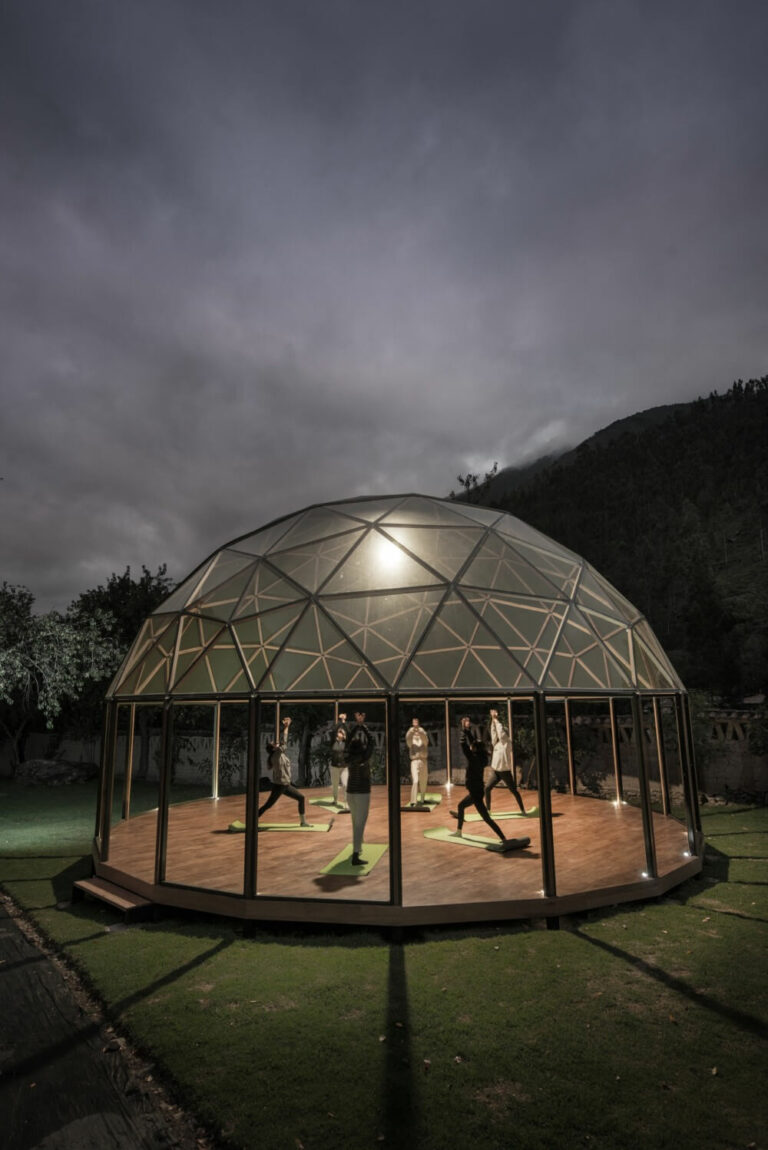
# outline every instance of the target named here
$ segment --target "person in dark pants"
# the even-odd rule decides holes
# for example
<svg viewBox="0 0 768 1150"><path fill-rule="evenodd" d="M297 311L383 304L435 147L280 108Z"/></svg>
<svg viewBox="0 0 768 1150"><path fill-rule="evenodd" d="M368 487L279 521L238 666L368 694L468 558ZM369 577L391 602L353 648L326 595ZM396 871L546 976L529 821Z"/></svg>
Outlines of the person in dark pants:
<svg viewBox="0 0 768 1150"><path fill-rule="evenodd" d="M346 746L346 756L348 775L346 796L351 816L353 836L353 851L351 861L353 866L366 865L367 861L361 857L364 830L369 811L371 794L371 780L370 761L374 748L374 739L365 723L365 712L355 712L355 723L349 731Z"/></svg>
<svg viewBox="0 0 768 1150"><path fill-rule="evenodd" d="M499 827L488 812L484 797L484 771L488 761L487 751L481 739L473 729L469 716L464 716L461 720L461 730L460 745L466 761L465 782L468 792L467 796L459 803L457 811L450 811L451 815L458 820L457 836L462 837L465 812L468 807L474 806L483 819L499 838L502 844L506 844L507 840Z"/></svg>
<svg viewBox="0 0 768 1150"><path fill-rule="evenodd" d="M258 817L275 804L282 795L286 795L297 801L301 826L310 826L305 817L305 799L301 792L291 784L291 763L285 751L291 720L289 716L282 719L281 739L279 743L267 742L268 762L272 776L270 793L266 801L258 810Z"/></svg>

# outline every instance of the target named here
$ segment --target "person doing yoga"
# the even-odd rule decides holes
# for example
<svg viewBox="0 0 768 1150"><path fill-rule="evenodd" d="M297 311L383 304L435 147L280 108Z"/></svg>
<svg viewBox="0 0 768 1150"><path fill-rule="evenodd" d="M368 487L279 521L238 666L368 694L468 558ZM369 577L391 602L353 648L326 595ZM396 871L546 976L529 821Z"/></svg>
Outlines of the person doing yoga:
<svg viewBox="0 0 768 1150"><path fill-rule="evenodd" d="M353 836L353 851L350 863L355 866L362 866L368 863L361 855L364 831L369 811L371 795L371 780L370 761L374 747L374 739L365 723L365 713L358 710L355 714L355 722L348 734L346 749L346 757L348 773L346 796L351 816Z"/></svg>
<svg viewBox="0 0 768 1150"><path fill-rule="evenodd" d="M283 794L297 801L301 826L310 826L305 817L305 799L301 792L291 784L291 763L286 753L286 745L291 721L291 717L284 717L281 725L282 729L280 742L271 741L266 743L268 754L268 764L271 771L271 787L269 796L262 806L258 809L258 817L275 804Z"/></svg>
<svg viewBox="0 0 768 1150"><path fill-rule="evenodd" d="M491 780L486 784L484 793L485 803L490 812L491 806L491 791L502 781L515 797L522 814L526 814L522 798L515 779L512 747L509 735L499 719L498 711L491 708L489 729L492 748L491 768L492 774Z"/></svg>
<svg viewBox="0 0 768 1150"><path fill-rule="evenodd" d="M466 809L473 805L484 820L499 838L502 844L506 844L507 840L500 828L490 816L484 801L484 772L488 759L484 744L472 727L469 716L464 716L461 720L461 728L460 745L466 761L465 782L468 794L459 804L456 811L451 810L449 814L458 820L457 836L461 838Z"/></svg>

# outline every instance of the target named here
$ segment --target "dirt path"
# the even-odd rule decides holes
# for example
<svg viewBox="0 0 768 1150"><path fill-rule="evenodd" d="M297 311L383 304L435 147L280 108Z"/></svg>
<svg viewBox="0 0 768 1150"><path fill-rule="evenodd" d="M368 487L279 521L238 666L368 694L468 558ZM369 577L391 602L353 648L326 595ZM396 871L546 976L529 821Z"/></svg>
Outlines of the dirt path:
<svg viewBox="0 0 768 1150"><path fill-rule="evenodd" d="M216 1144L173 1101L154 1077L151 1064L140 1058L106 1021L102 1012L76 976L45 943L9 897L0 894L0 1143L14 1150L161 1150L212 1150Z"/></svg>

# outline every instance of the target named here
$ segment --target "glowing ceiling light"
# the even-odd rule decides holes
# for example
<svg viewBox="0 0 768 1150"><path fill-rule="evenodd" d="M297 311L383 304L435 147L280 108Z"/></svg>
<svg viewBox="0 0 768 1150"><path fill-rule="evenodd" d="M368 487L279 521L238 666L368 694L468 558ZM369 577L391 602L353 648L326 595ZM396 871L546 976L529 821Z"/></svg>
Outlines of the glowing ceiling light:
<svg viewBox="0 0 768 1150"><path fill-rule="evenodd" d="M392 571L396 569L402 564L404 557L402 550L395 544L382 536L378 536L376 543L376 562L386 570Z"/></svg>

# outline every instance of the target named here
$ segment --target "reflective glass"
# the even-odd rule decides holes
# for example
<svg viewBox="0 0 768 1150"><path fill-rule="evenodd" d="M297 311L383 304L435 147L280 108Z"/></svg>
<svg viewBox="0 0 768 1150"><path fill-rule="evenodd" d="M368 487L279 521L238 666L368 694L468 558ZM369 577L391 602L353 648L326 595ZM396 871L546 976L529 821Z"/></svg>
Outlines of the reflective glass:
<svg viewBox="0 0 768 1150"><path fill-rule="evenodd" d="M208 595L214 589L219 587L244 569L252 566L254 560L251 556L224 549L216 554L212 561L199 586L190 600L190 605L195 603L204 595Z"/></svg>
<svg viewBox="0 0 768 1150"><path fill-rule="evenodd" d="M319 589L332 571L347 554L361 536L361 531L353 531L342 536L270 555L270 563L298 583L308 591L313 592Z"/></svg>
<svg viewBox="0 0 768 1150"><path fill-rule="evenodd" d="M289 582L266 562L261 562L251 575L232 618L238 619L256 614L277 606L296 601L306 594L294 584Z"/></svg>
<svg viewBox="0 0 768 1150"><path fill-rule="evenodd" d="M262 556L266 554L272 546L279 546L282 539L301 516L294 515L235 541L232 546L242 552L252 555Z"/></svg>
<svg viewBox="0 0 768 1150"><path fill-rule="evenodd" d="M347 730L355 724L354 712L362 708L372 743L370 765L370 793L348 795L343 769L337 787L338 802L333 802L333 781L330 777L331 738L337 727L333 703L282 700L275 721L282 728L283 719L291 719L284 746L290 773L289 790L272 788L272 774L262 742L259 772L261 778L260 807L256 879L258 894L295 899L329 899L349 901L388 901L390 897L389 832L389 810L387 787L386 709L384 703L345 700ZM359 868L351 865L353 826L359 815L362 828L361 856L367 862ZM346 808L357 803L356 812L351 815ZM302 815L308 826L302 827Z"/></svg>
<svg viewBox="0 0 768 1150"><path fill-rule="evenodd" d="M461 526L465 525L465 518L451 506L446 506L443 502L434 501L417 496L407 498L380 521L382 526L397 523L405 525L412 525L433 526L437 523L446 525Z"/></svg>
<svg viewBox="0 0 768 1150"><path fill-rule="evenodd" d="M279 552L345 532L358 526L344 515L329 507L319 507L307 511L288 531L272 549L271 554L274 555Z"/></svg>
<svg viewBox="0 0 768 1150"><path fill-rule="evenodd" d="M343 598L320 598L323 608L375 666L388 684L394 683L411 651L423 633L443 595L443 591L422 591Z"/></svg>
<svg viewBox="0 0 768 1150"><path fill-rule="evenodd" d="M461 529L441 528L413 528L393 526L385 528L386 534L405 547L417 558L427 563L439 573L449 579L455 578L461 568L484 534L482 529L469 527Z"/></svg>
<svg viewBox="0 0 768 1150"><path fill-rule="evenodd" d="M461 577L461 585L490 589L497 589L501 591L548 598L562 594L559 584L540 574L530 562L499 537L493 535L488 537Z"/></svg>
<svg viewBox="0 0 768 1150"><path fill-rule="evenodd" d="M369 532L344 563L323 588L325 594L361 591L371 591L438 584L439 579L424 567L406 555L400 547L374 528Z"/></svg>
<svg viewBox="0 0 768 1150"><path fill-rule="evenodd" d="M511 544L516 551L529 561L539 574L546 577L551 584L564 595L568 597L572 596L581 567L581 563L575 559L571 559L568 555L560 556L529 545L519 540L511 540Z"/></svg>
<svg viewBox="0 0 768 1150"><path fill-rule="evenodd" d="M123 800L126 818L118 823L113 822L111 829L108 862L112 865L133 875L145 882L154 883L160 768L161 764L163 704L137 704L135 708L133 745L130 754L130 771L126 773Z"/></svg>
<svg viewBox="0 0 768 1150"><path fill-rule="evenodd" d="M188 609L194 612L224 620L228 620L235 612L244 591L251 581L253 568L249 568L197 599Z"/></svg>

